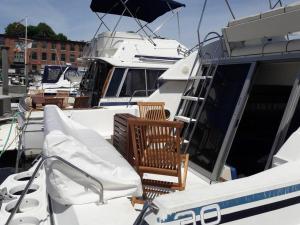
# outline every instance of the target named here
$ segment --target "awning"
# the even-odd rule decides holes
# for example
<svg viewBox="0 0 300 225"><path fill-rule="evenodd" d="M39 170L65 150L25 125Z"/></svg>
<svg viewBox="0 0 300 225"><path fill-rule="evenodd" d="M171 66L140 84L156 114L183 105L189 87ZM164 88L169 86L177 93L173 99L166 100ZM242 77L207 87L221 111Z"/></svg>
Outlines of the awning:
<svg viewBox="0 0 300 225"><path fill-rule="evenodd" d="M121 1L125 2L125 0L92 0L90 7L92 11L96 12L120 15L123 13L124 16L132 17L133 16L136 18L144 21L150 23L162 15L169 11L176 9L180 7L185 7L185 4L180 3L172 0L128 0L126 4L127 7L133 15L131 15L127 10L124 12L124 7Z"/></svg>

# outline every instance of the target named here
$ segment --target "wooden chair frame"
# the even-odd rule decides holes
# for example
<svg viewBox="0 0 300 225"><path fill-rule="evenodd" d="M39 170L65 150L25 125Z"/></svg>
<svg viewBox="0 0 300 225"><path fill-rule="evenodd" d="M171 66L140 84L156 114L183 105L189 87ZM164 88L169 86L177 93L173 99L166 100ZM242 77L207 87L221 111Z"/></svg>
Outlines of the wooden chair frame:
<svg viewBox="0 0 300 225"><path fill-rule="evenodd" d="M163 102L137 102L137 104L139 108L140 118L144 119L153 120L166 120L167 118L166 119L165 108L164 110L165 103Z"/></svg>
<svg viewBox="0 0 300 225"><path fill-rule="evenodd" d="M155 196L168 193L173 190L184 190L185 188L188 165L188 154L181 154L180 149L181 141L180 134L183 127L183 123L175 121L156 121L150 120L129 118L128 121L130 127L135 158L135 167L142 180L144 195L143 197L147 199L149 192L153 197L153 191ZM143 179L144 173L157 174L176 177L178 178L178 182L171 182ZM131 203L143 203L144 200L133 198ZM181 167L182 161L184 164L184 173L181 172Z"/></svg>

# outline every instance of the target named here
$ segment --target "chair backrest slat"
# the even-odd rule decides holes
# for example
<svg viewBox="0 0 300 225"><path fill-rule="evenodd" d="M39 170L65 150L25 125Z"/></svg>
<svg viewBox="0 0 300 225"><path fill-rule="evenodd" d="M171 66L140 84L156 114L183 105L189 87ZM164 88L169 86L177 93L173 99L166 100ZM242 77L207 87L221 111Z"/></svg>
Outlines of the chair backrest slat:
<svg viewBox="0 0 300 225"><path fill-rule="evenodd" d="M138 102L137 105L139 106L140 118L144 119L153 120L166 120L166 117L164 107L165 103L163 102Z"/></svg>

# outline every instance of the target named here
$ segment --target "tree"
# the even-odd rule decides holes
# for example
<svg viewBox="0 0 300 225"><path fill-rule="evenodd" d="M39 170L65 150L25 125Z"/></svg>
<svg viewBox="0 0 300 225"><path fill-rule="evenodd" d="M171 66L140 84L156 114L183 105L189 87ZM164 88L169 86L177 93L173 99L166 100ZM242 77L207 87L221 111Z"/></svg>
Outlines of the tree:
<svg viewBox="0 0 300 225"><path fill-rule="evenodd" d="M67 41L68 39L64 34L60 33L56 34L54 31L48 24L44 23L40 23L36 26L30 25L27 28L27 30L28 38L32 38L47 39L52 40ZM13 36L22 37L26 36L25 35L25 27L22 23L15 22L10 24L5 28L5 34Z"/></svg>
<svg viewBox="0 0 300 225"><path fill-rule="evenodd" d="M8 35L20 37L24 37L25 35L25 26L23 24L16 22L9 24L5 29L5 33Z"/></svg>
<svg viewBox="0 0 300 225"><path fill-rule="evenodd" d="M29 37L37 37L38 31L36 26L29 25L27 28L28 36Z"/></svg>
<svg viewBox="0 0 300 225"><path fill-rule="evenodd" d="M56 40L63 41L67 41L68 39L64 34L60 33L58 33L56 37L58 39Z"/></svg>
<svg viewBox="0 0 300 225"><path fill-rule="evenodd" d="M42 38L55 39L56 35L56 34L50 26L45 23L39 23L36 27L37 33L37 37Z"/></svg>

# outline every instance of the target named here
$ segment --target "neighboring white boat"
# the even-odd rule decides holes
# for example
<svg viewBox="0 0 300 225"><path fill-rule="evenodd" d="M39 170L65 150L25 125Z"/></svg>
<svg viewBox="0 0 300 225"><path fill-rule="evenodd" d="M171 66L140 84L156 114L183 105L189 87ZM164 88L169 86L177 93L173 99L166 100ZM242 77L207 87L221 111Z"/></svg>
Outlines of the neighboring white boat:
<svg viewBox="0 0 300 225"><path fill-rule="evenodd" d="M45 95L54 95L59 91L66 91L70 92L71 95L76 95L79 87L79 84L82 78L82 74L78 73L78 68L70 65L46 65L44 68L44 72L43 72L41 81L38 82L29 88L29 93L34 91L41 90L43 91Z"/></svg>

